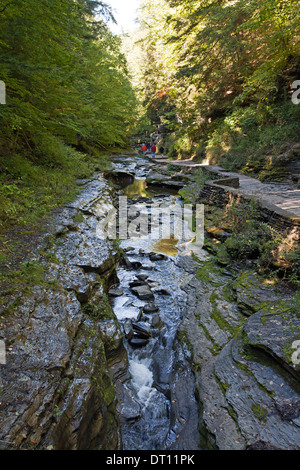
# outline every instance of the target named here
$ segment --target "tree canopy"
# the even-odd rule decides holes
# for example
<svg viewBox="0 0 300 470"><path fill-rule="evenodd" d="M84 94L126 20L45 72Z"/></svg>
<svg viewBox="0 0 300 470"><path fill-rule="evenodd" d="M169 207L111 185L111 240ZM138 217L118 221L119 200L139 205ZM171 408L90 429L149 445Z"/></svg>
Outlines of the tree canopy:
<svg viewBox="0 0 300 470"><path fill-rule="evenodd" d="M299 127L299 109L291 103L291 83L300 76L300 27L298 1L294 0L267 0L263 2L256 0L143 0L140 15L141 28L143 32L142 46L146 54L143 77L144 105L150 119L165 126L169 135L168 147L170 156L199 154L204 157L208 154L218 156L228 153L237 144L246 146L246 138L255 127L262 129L268 123L281 125L285 122L289 140L296 139L296 122Z"/></svg>
<svg viewBox="0 0 300 470"><path fill-rule="evenodd" d="M93 0L2 0L0 6L0 79L6 90L6 104L0 104L0 226L8 227L14 224L26 224L37 221L58 205L75 196L77 179L91 175L96 168L103 169L109 153L114 147L125 148L130 144L131 129L135 119L136 99L129 77L126 58L121 51L121 39L111 33L108 22L114 20L111 10L104 2Z"/></svg>
<svg viewBox="0 0 300 470"><path fill-rule="evenodd" d="M7 105L0 107L1 130L0 145L3 152L14 152L18 147L23 145L33 150L41 145L44 138L51 136L61 139L68 144L78 146L84 143L90 146L106 147L127 142L135 104L135 98L128 76L126 61L120 50L120 39L112 35L105 21L113 18L109 7L99 0L7 0L0 10L1 29L0 34L0 79L5 82L7 93Z"/></svg>

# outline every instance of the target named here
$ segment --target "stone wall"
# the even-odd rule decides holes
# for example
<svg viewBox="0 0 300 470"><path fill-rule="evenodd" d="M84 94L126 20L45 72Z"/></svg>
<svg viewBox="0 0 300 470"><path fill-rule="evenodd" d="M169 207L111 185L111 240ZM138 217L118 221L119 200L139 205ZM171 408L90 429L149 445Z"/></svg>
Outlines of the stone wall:
<svg viewBox="0 0 300 470"><path fill-rule="evenodd" d="M236 181L234 187L230 187L232 182L229 179L225 187L223 180L212 180L206 182L200 192L198 198L199 201L211 205L215 205L219 207L224 207L234 201L250 201L256 198L252 197L254 196L241 194L236 187ZM263 203L259 203L261 220L280 232L283 236L288 236L296 243L300 242L300 218L293 217L287 212L272 204Z"/></svg>

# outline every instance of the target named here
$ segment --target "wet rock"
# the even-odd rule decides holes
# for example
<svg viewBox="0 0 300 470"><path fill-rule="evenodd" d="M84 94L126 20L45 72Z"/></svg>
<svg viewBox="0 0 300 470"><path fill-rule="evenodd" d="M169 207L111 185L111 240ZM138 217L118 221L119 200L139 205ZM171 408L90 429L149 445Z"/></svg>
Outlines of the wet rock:
<svg viewBox="0 0 300 470"><path fill-rule="evenodd" d="M265 451L280 450L280 449L272 445L268 442L265 442L260 440L255 442L254 443L247 446L247 450L254 451Z"/></svg>
<svg viewBox="0 0 300 470"><path fill-rule="evenodd" d="M300 366L292 363L292 355L295 350L292 350L292 345L294 342L299 340L300 318L296 315L290 312L287 316L282 313L273 314L264 310L252 315L247 322L245 326L245 330L249 342L252 346L268 353L294 375L300 378ZM290 355L286 354L290 349Z"/></svg>
<svg viewBox="0 0 300 470"><path fill-rule="evenodd" d="M125 253L130 252L135 250L135 248L133 247L126 247L128 248L124 248L123 250Z"/></svg>
<svg viewBox="0 0 300 470"><path fill-rule="evenodd" d="M286 381L284 370L274 364L271 357L260 353L256 355L254 350L251 357L245 355L242 339L240 338L230 342L222 351L215 362L215 373L221 384L226 384L225 398L228 410L231 406L238 418L238 424L242 434L246 439L248 445L258 440L269 443L273 447L284 450L299 448L300 429L295 421L283 419L282 410L274 404L286 403L287 399L296 404L300 401L296 391L296 382L291 377Z"/></svg>
<svg viewBox="0 0 300 470"><path fill-rule="evenodd" d="M133 266L131 262L128 258L127 256L122 256L120 262L121 260L122 265L126 267L128 269L133 269Z"/></svg>
<svg viewBox="0 0 300 470"><path fill-rule="evenodd" d="M156 329L158 329L162 327L163 325L163 323L159 314L157 314L153 316L151 320L151 326Z"/></svg>
<svg viewBox="0 0 300 470"><path fill-rule="evenodd" d="M154 296L152 291L150 287L147 285L143 285L141 286L133 287L132 290L133 293L138 296L140 300L154 300Z"/></svg>
<svg viewBox="0 0 300 470"><path fill-rule="evenodd" d="M138 261L133 260L135 261L131 261L132 268L137 270L141 268L142 267L142 263Z"/></svg>
<svg viewBox="0 0 300 470"><path fill-rule="evenodd" d="M128 172L115 169L115 170L110 171L106 171L104 174L105 177L108 178L110 177L114 179L114 180L119 179L125 180L124 183L126 185L134 180L134 174Z"/></svg>
<svg viewBox="0 0 300 470"><path fill-rule="evenodd" d="M296 423L300 422L299 421L300 411L300 400L298 399L290 399L288 398L279 402L276 402L276 407L281 417L284 421L293 421Z"/></svg>
<svg viewBox="0 0 300 470"><path fill-rule="evenodd" d="M165 289L159 289L155 291L156 294L166 296L170 296L171 294Z"/></svg>
<svg viewBox="0 0 300 470"><path fill-rule="evenodd" d="M143 338L150 338L151 336L151 329L149 325L147 323L143 322L139 322L137 323L133 323L132 326L135 333L139 336Z"/></svg>
<svg viewBox="0 0 300 470"><path fill-rule="evenodd" d="M143 309L141 307L139 313L137 317L137 322L142 321L143 317L144 317L143 313Z"/></svg>
<svg viewBox="0 0 300 470"><path fill-rule="evenodd" d="M125 337L130 340L133 336L134 333L132 321L129 319L127 319L124 323L124 327L123 325Z"/></svg>
<svg viewBox="0 0 300 470"><path fill-rule="evenodd" d="M120 405L118 405L119 409L119 415L122 421L127 421L131 422L139 419L141 415L141 408L140 404L136 400L134 392L129 388L127 387L122 390L122 400L120 401Z"/></svg>
<svg viewBox="0 0 300 470"><path fill-rule="evenodd" d="M143 312L146 314L154 313L159 311L159 307L156 304L152 303L147 303L149 304L145 304L145 306L143 308Z"/></svg>
<svg viewBox="0 0 300 470"><path fill-rule="evenodd" d="M96 215L97 203L102 200L109 195L110 191L109 187L106 181L100 178L95 178L86 182L79 195L74 201L65 205L64 207L80 210L83 212L91 214Z"/></svg>
<svg viewBox="0 0 300 470"><path fill-rule="evenodd" d="M140 196L140 197L137 198L135 202L144 203L148 201L150 199L145 197Z"/></svg>
<svg viewBox="0 0 300 470"><path fill-rule="evenodd" d="M156 261L165 260L169 258L165 255L157 253L150 253L149 255L149 259L152 261Z"/></svg>
<svg viewBox="0 0 300 470"><path fill-rule="evenodd" d="M82 192L76 200L54 213L51 234L59 235L59 244L50 248L58 260L46 271L45 279L50 282L31 289L31 296L24 295L12 313L1 320L5 333L5 339L10 346L7 356L7 365L0 370L1 405L0 412L0 448L17 450L40 449L50 446L58 450L69 450L116 449L118 445L118 426L115 418L115 391L109 369L109 361L119 378L126 367L122 334L108 302L104 303L104 289L115 268L116 255L110 243L97 237L96 233L99 211L106 196L107 184L98 177L83 184ZM87 302L99 310L98 298L101 302L101 317L89 315L82 305ZM85 215L81 223L76 224L76 231L70 231L72 217L80 211ZM50 287L51 280L57 281Z"/></svg>
<svg viewBox="0 0 300 470"><path fill-rule="evenodd" d="M188 180L182 175L172 175L172 176L160 173L153 171L147 176L146 181L148 185L152 185L159 186L163 185L168 187L173 188L179 189L185 186L185 185Z"/></svg>
<svg viewBox="0 0 300 470"><path fill-rule="evenodd" d="M211 440L212 445L215 446L220 450L244 450L246 444L244 439L239 430L238 425L232 415L230 409L227 405L223 390L220 388L215 376L214 370L214 366L216 358L212 358L203 365L198 384L200 393L200 399L203 404L203 410L202 415L204 424L208 432L212 436Z"/></svg>
<svg viewBox="0 0 300 470"><path fill-rule="evenodd" d="M64 289L68 291L74 291L78 300L82 303L87 302L91 293L92 287L94 283L86 274L82 268L75 266L69 265L63 266L55 265L50 268L50 273L51 277L52 277L60 282Z"/></svg>
<svg viewBox="0 0 300 470"><path fill-rule="evenodd" d="M188 339L188 344L192 344L192 359L195 364L199 364L199 370L195 371L196 381L203 410L202 415L210 444L221 450L241 450L259 447L270 449L298 449L300 440L299 395L298 391L299 369L292 362L292 344L297 338L299 327L299 319L289 311L290 304L282 293L277 292L274 287L262 282L261 278L253 272L240 273L236 282L226 280L210 271L210 282L193 277L187 288L187 308L180 330ZM237 339L232 339L234 331Z"/></svg>
<svg viewBox="0 0 300 470"><path fill-rule="evenodd" d="M180 349L181 345L175 344L175 355L176 359L172 369L170 384L170 394L171 412L170 427L171 431L167 440L169 450L195 449L199 450L200 437L199 426L198 405L195 396L195 378L189 367L188 363Z"/></svg>
<svg viewBox="0 0 300 470"><path fill-rule="evenodd" d="M250 315L257 311L258 311L265 307L270 307L275 304L280 300L280 296L274 290L273 286L263 285L263 281L257 273L250 271L249 272L245 272L239 275L236 282L236 290L237 300L239 307L245 315Z"/></svg>
<svg viewBox="0 0 300 470"><path fill-rule="evenodd" d="M119 297L123 295L124 293L122 289L118 288L111 288L108 293L110 296L115 297Z"/></svg>
<svg viewBox="0 0 300 470"><path fill-rule="evenodd" d="M154 268L154 266L150 265L142 265L141 268L142 269L146 271L152 271Z"/></svg>
<svg viewBox="0 0 300 470"><path fill-rule="evenodd" d="M129 283L130 288L137 287L148 285L146 281L138 280L134 280Z"/></svg>
<svg viewBox="0 0 300 470"><path fill-rule="evenodd" d="M149 276L145 274L138 274L137 277L137 279L141 281L145 281L147 280Z"/></svg>
<svg viewBox="0 0 300 470"><path fill-rule="evenodd" d="M155 184L163 182L169 181L170 177L156 172L151 172L146 179L147 184Z"/></svg>
<svg viewBox="0 0 300 470"><path fill-rule="evenodd" d="M105 240L98 239L96 235L96 230L93 229L86 232L75 232L69 233L62 239L60 244L57 249L56 254L57 258L64 264L66 265L79 267L86 271L93 271L99 274L103 274L114 266L114 260L109 246Z"/></svg>
<svg viewBox="0 0 300 470"><path fill-rule="evenodd" d="M149 341L149 339L137 337L133 337L133 338L129 340L129 343L132 347L137 348L141 348L147 345Z"/></svg>
<svg viewBox="0 0 300 470"><path fill-rule="evenodd" d="M85 319L80 304L73 293L55 292L50 290L36 289L31 298L19 305L19 313L26 321L26 326L21 333L14 334L12 327L19 329L20 324L16 316L14 320L15 326L11 325L12 317L8 320L6 334L13 346L11 353L7 355L7 366L1 372L1 384L5 391L1 396L2 408L1 417L1 443L8 441L7 448L17 449L41 448L45 442L57 449L69 449L90 448L94 445L92 435L97 427L99 440L103 439L104 414L112 403L113 398L108 380L105 391L103 385L96 386L93 381L94 367L99 371L97 377L102 376L104 381L106 373L103 366L106 362L105 356L98 353L93 356L87 354L85 339L89 338L89 346L98 352L102 339L102 333L96 323ZM58 393L62 400L59 414L55 415L56 424L53 428L53 419ZM88 424L89 430L82 441L80 434L82 428ZM93 415L93 423L89 423L90 417L85 411L85 404ZM112 443L114 439L109 430L107 437ZM70 381L67 388L65 380L66 375ZM4 438L9 434L11 439ZM95 333L90 336L91 329ZM9 387L4 385L10 383Z"/></svg>

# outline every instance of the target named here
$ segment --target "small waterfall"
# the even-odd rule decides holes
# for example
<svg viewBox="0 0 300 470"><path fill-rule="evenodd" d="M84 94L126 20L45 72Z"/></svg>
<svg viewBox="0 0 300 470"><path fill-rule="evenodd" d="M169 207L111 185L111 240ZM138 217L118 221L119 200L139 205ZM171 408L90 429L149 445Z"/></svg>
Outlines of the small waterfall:
<svg viewBox="0 0 300 470"><path fill-rule="evenodd" d="M134 354L132 358L129 363L129 371L132 377L132 384L137 393L138 398L145 408L147 407L152 397L155 393L155 389L153 387L154 377L153 379L153 374L150 369L151 363L151 359L139 359L137 354Z"/></svg>

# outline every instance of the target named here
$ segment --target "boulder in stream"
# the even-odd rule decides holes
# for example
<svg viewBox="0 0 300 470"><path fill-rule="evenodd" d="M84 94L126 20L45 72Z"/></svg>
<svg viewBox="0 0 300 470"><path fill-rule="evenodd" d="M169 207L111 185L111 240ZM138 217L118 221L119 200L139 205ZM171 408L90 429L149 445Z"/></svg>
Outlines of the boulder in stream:
<svg viewBox="0 0 300 470"><path fill-rule="evenodd" d="M139 297L140 300L154 300L154 296L152 291L150 287L147 285L144 285L140 286L132 287L132 292Z"/></svg>
<svg viewBox="0 0 300 470"><path fill-rule="evenodd" d="M130 340L133 336L134 333L133 328L132 321L129 319L128 319L124 322L124 326L123 326L125 337Z"/></svg>
<svg viewBox="0 0 300 470"><path fill-rule="evenodd" d="M148 344L149 340L148 338L141 338L137 336L134 336L133 338L129 340L130 345L136 348L140 348L146 346Z"/></svg>
<svg viewBox="0 0 300 470"><path fill-rule="evenodd" d="M151 302L152 303L147 303L143 308L143 312L146 314L155 313L159 311L159 308L155 303Z"/></svg>
<svg viewBox="0 0 300 470"><path fill-rule="evenodd" d="M114 297L118 297L122 296L124 292L123 291L122 289L118 288L114 287L116 288L111 288L108 293L110 296Z"/></svg>
<svg viewBox="0 0 300 470"><path fill-rule="evenodd" d="M169 258L165 255L160 253L150 253L149 255L149 259L152 261L159 261L168 259Z"/></svg>
<svg viewBox="0 0 300 470"><path fill-rule="evenodd" d="M131 281L129 284L129 285L131 288L136 287L147 285L147 282L140 280L133 280L135 281Z"/></svg>
<svg viewBox="0 0 300 470"><path fill-rule="evenodd" d="M150 338L151 336L151 330L150 325L144 322L136 322L138 323L133 323L132 325L134 332L136 332L137 335L143 338Z"/></svg>

